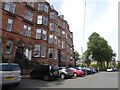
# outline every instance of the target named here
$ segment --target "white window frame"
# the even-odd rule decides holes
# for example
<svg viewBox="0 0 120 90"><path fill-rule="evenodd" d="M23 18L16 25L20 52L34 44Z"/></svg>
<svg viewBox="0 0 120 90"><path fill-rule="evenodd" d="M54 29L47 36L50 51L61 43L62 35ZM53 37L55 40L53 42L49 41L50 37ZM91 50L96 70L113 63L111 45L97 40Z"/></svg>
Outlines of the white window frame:
<svg viewBox="0 0 120 90"><path fill-rule="evenodd" d="M46 5L44 5L44 11L48 13L48 6Z"/></svg>
<svg viewBox="0 0 120 90"><path fill-rule="evenodd" d="M32 21L33 14L32 11L31 11L27 9L26 10L26 19L30 21Z"/></svg>
<svg viewBox="0 0 120 90"><path fill-rule="evenodd" d="M48 18L49 17L45 16L43 18L43 23L46 27L48 24Z"/></svg>
<svg viewBox="0 0 120 90"><path fill-rule="evenodd" d="M57 59L57 49L54 49L54 59Z"/></svg>
<svg viewBox="0 0 120 90"><path fill-rule="evenodd" d="M12 13L16 12L15 11L16 4L13 2L5 2L5 6L4 9Z"/></svg>
<svg viewBox="0 0 120 90"><path fill-rule="evenodd" d="M43 16L42 15L38 15L37 18L37 24L42 24L42 23L43 19L42 21Z"/></svg>
<svg viewBox="0 0 120 90"><path fill-rule="evenodd" d="M65 49L65 41L62 41L62 48Z"/></svg>
<svg viewBox="0 0 120 90"><path fill-rule="evenodd" d="M46 45L41 45L41 57L44 58L46 57Z"/></svg>
<svg viewBox="0 0 120 90"><path fill-rule="evenodd" d="M50 23L50 31L54 31L55 27L55 24L54 23Z"/></svg>
<svg viewBox="0 0 120 90"><path fill-rule="evenodd" d="M11 31L13 23L13 19L9 18L8 21L7 27L7 31ZM9 27L10 24L10 29Z"/></svg>
<svg viewBox="0 0 120 90"><path fill-rule="evenodd" d="M48 54L48 58L52 59L54 55L53 54L53 48L49 48ZM50 54L52 54L52 57L50 57Z"/></svg>
<svg viewBox="0 0 120 90"><path fill-rule="evenodd" d="M50 13L50 19L55 19L55 13L51 12Z"/></svg>
<svg viewBox="0 0 120 90"><path fill-rule="evenodd" d="M6 44L6 53L11 53L12 50L12 44L13 44L9 39ZM9 46L10 48L8 52L7 47ZM9 44L9 45L8 45Z"/></svg>
<svg viewBox="0 0 120 90"><path fill-rule="evenodd" d="M34 48L34 57L40 57L40 45L35 45ZM38 55L35 55L35 52L38 52ZM38 51L35 51L35 50L36 46Z"/></svg>
<svg viewBox="0 0 120 90"><path fill-rule="evenodd" d="M38 10L39 10L43 11L44 9L44 4L43 3L39 3L38 6Z"/></svg>
<svg viewBox="0 0 120 90"><path fill-rule="evenodd" d="M47 33L44 29L42 32L42 40L46 40L47 38Z"/></svg>
<svg viewBox="0 0 120 90"><path fill-rule="evenodd" d="M41 29L36 29L36 39L41 39L41 35L42 31Z"/></svg>
<svg viewBox="0 0 120 90"><path fill-rule="evenodd" d="M54 44L57 44L57 36L54 36Z"/></svg>
<svg viewBox="0 0 120 90"><path fill-rule="evenodd" d="M54 36L53 35L49 35L49 43L52 44L54 43ZM51 41L52 39L52 43Z"/></svg>
<svg viewBox="0 0 120 90"><path fill-rule="evenodd" d="M29 37L31 37L31 26L25 25L24 26L23 35Z"/></svg>
<svg viewBox="0 0 120 90"><path fill-rule="evenodd" d="M66 32L64 31L62 31L62 37L65 38L66 36Z"/></svg>

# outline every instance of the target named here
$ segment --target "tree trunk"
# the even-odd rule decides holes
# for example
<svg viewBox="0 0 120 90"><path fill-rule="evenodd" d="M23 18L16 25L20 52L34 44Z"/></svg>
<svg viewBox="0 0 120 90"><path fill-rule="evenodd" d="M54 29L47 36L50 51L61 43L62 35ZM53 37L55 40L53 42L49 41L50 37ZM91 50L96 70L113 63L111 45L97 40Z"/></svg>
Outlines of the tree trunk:
<svg viewBox="0 0 120 90"><path fill-rule="evenodd" d="M109 62L107 62L107 69L109 66Z"/></svg>

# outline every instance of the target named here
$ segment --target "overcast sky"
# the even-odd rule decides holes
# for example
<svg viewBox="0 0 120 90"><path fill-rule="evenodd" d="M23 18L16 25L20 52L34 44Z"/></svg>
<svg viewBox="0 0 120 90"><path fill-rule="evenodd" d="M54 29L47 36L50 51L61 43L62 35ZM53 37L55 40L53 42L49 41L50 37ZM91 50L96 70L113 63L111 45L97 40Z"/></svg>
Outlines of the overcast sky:
<svg viewBox="0 0 120 90"><path fill-rule="evenodd" d="M88 38L93 32L97 32L102 37L107 40L109 45L113 47L111 48L118 54L118 1L120 1L120 0L86 0L86 19L85 30L83 29L84 27L84 20L85 4L85 0L47 0L50 4L54 6L54 7L59 13L64 15L64 19L67 20L70 27L70 31L74 32L73 33L73 40L75 48L75 50L77 50L81 55L81 47L83 47L83 51L85 51L87 47ZM83 31L84 33L84 38L83 35ZM117 57L116 59L118 59L118 55Z"/></svg>

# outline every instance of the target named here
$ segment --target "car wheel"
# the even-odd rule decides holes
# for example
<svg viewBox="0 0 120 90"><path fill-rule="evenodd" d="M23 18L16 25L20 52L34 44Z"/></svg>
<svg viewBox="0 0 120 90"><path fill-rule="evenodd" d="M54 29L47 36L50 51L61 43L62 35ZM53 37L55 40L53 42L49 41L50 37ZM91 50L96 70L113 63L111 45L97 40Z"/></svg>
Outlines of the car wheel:
<svg viewBox="0 0 120 90"><path fill-rule="evenodd" d="M77 77L77 75L78 74L74 73L74 77Z"/></svg>
<svg viewBox="0 0 120 90"><path fill-rule="evenodd" d="M49 76L47 75L45 75L43 79L45 80L43 81L48 81L49 80Z"/></svg>
<svg viewBox="0 0 120 90"><path fill-rule="evenodd" d="M65 74L61 73L63 74L60 74L61 79L65 79Z"/></svg>

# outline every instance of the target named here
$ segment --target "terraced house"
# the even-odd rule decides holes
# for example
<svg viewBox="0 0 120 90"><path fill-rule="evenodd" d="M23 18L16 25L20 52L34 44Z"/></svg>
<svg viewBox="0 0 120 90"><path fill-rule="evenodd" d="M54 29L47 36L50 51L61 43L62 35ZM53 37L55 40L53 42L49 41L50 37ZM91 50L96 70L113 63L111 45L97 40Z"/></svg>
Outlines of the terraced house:
<svg viewBox="0 0 120 90"><path fill-rule="evenodd" d="M28 58L27 59L36 61L41 63L57 65L62 66L67 66L71 64L74 65L74 52L73 37L73 33L69 31L69 26L66 20L64 20L64 16L59 14L54 8L54 7L47 2L46 1L44 2L2 2L1 8L2 10L2 52L3 56L9 60L9 62L15 62L15 58L20 59L21 59L24 57Z"/></svg>

